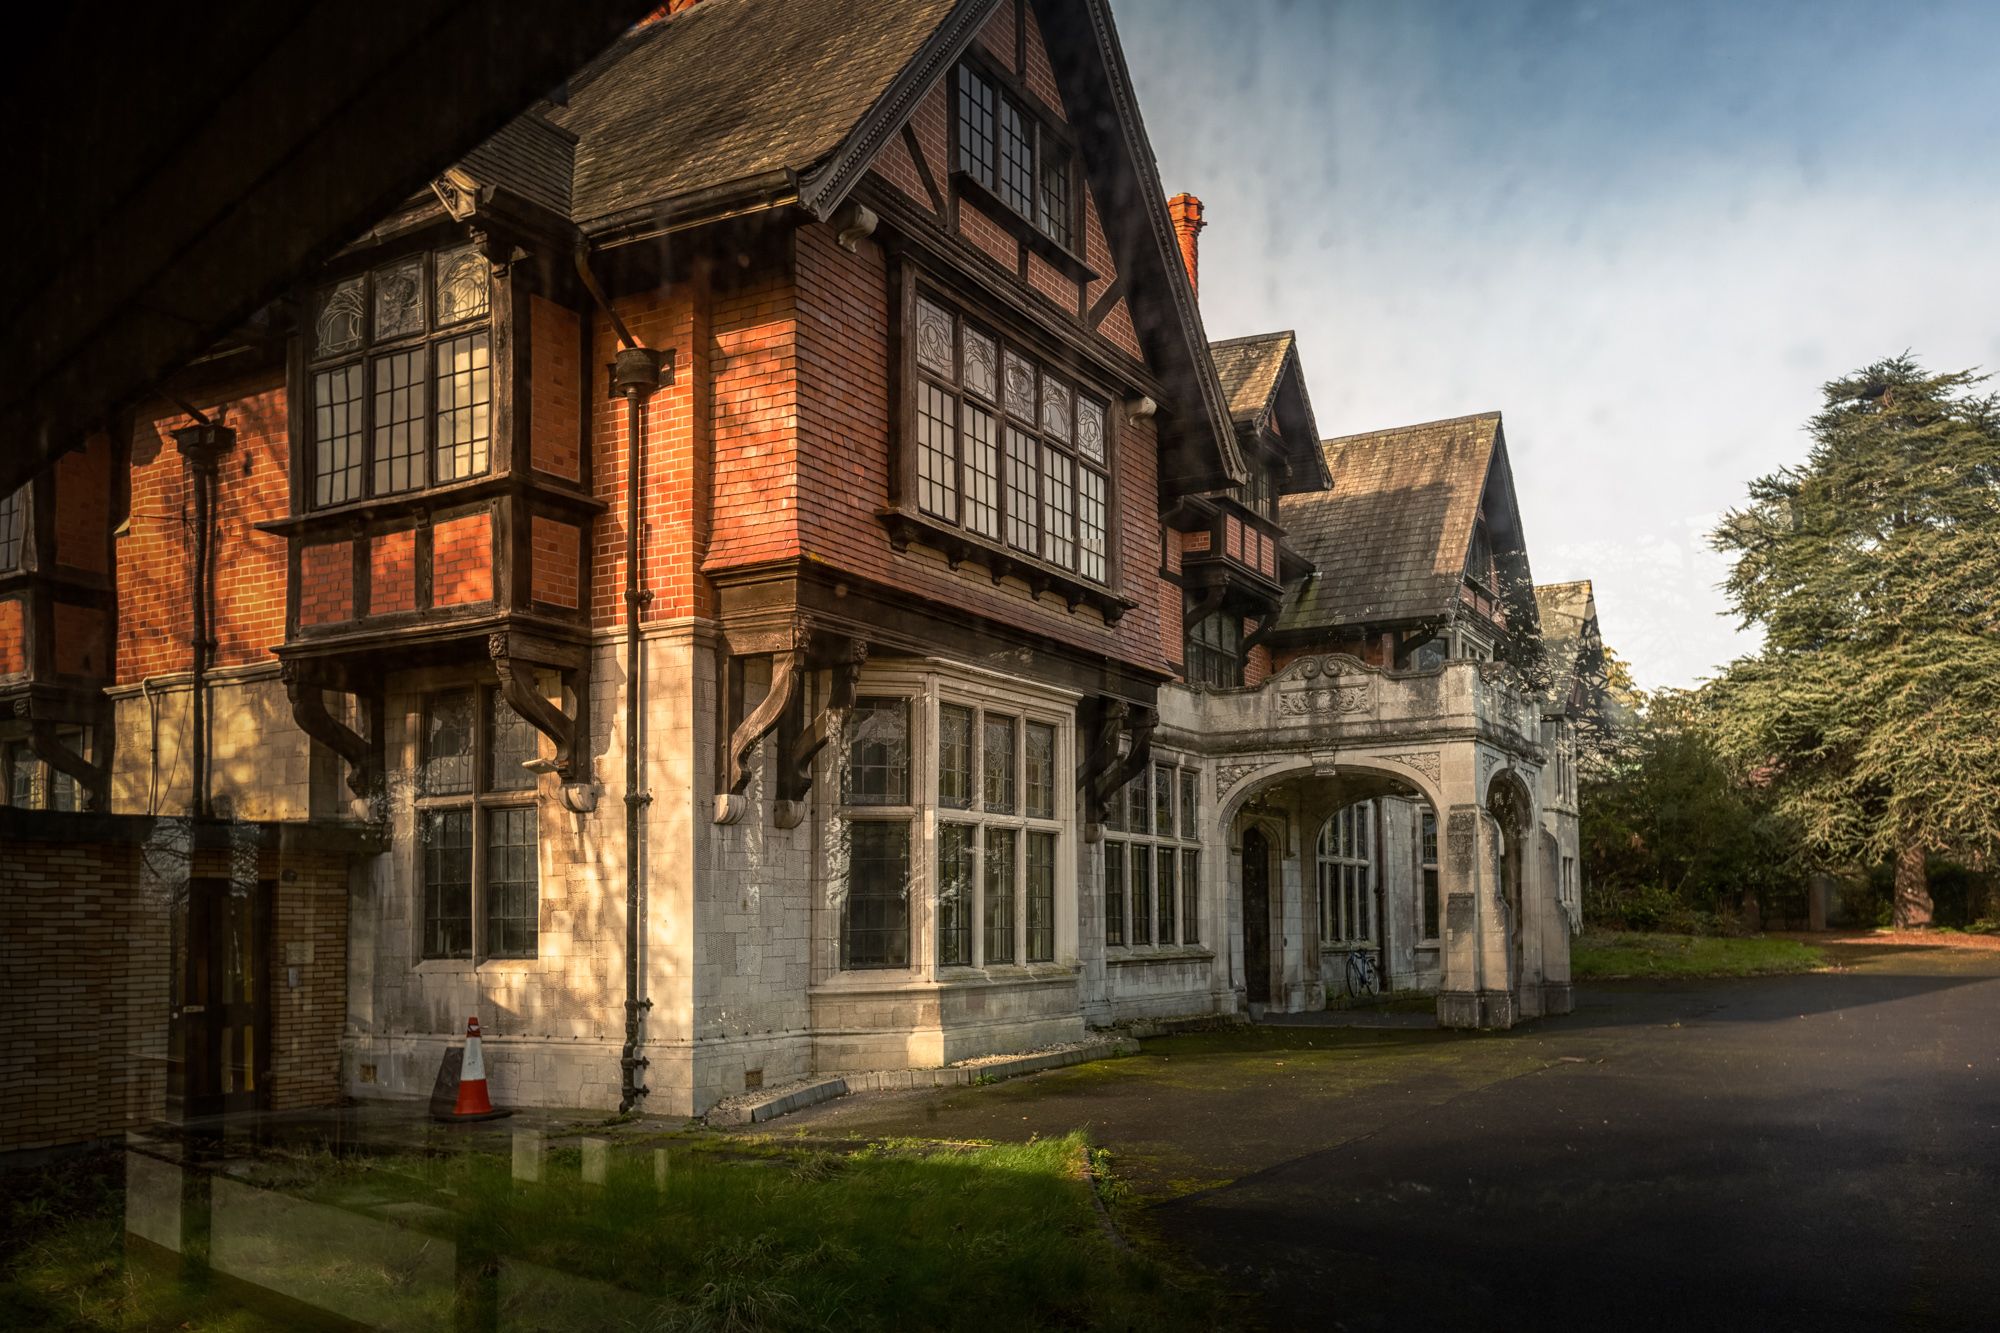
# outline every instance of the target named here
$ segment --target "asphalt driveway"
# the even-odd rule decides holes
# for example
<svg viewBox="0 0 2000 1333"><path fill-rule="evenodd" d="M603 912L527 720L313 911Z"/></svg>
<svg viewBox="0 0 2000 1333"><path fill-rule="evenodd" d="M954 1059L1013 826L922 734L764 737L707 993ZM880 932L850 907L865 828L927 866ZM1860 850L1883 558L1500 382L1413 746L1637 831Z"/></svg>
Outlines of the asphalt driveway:
<svg viewBox="0 0 2000 1333"><path fill-rule="evenodd" d="M1242 1292L1246 1317L1275 1328L2000 1328L2000 952L1871 946L1839 950L1845 970L1795 977L1670 984L1614 983L1581 989L1577 1014L1501 1035L1289 1026L1149 1041L1143 1055L982 1088L844 1099L781 1122L785 1132L1008 1139L1088 1125L1147 1204L1137 1221Z"/></svg>

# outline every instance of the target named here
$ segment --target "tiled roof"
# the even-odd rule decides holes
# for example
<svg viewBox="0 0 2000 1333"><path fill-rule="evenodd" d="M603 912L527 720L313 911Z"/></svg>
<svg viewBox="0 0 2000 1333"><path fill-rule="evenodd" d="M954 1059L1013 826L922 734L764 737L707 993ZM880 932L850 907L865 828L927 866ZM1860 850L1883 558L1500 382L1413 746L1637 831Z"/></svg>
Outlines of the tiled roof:
<svg viewBox="0 0 2000 1333"><path fill-rule="evenodd" d="M1292 331L1279 332L1211 342L1210 348L1218 379L1223 389L1232 421L1239 426L1254 426L1270 402L1287 355L1296 339Z"/></svg>
<svg viewBox="0 0 2000 1333"><path fill-rule="evenodd" d="M802 171L834 153L954 7L954 0L789 0L781 5L749 0L705 0L678 14L646 25L630 34L571 82L567 105L550 111L551 119L578 136L572 210L581 223L647 204L709 191L785 170Z"/></svg>
<svg viewBox="0 0 2000 1333"><path fill-rule="evenodd" d="M460 166L480 184L504 184L529 201L565 218L571 215L575 136L546 119L542 108L517 117L466 156Z"/></svg>
<svg viewBox="0 0 2000 1333"><path fill-rule="evenodd" d="M1593 588L1589 580L1535 586L1534 593L1552 689L1557 698L1567 698L1573 687L1579 664L1579 656L1586 627L1595 616Z"/></svg>
<svg viewBox="0 0 2000 1333"><path fill-rule="evenodd" d="M1485 482L1501 433L1499 412L1326 440L1321 445L1334 482L1330 490L1283 496L1280 517L1292 546L1316 565L1318 571L1291 590L1276 627L1279 632L1370 624L1385 625L1446 616L1454 609Z"/></svg>

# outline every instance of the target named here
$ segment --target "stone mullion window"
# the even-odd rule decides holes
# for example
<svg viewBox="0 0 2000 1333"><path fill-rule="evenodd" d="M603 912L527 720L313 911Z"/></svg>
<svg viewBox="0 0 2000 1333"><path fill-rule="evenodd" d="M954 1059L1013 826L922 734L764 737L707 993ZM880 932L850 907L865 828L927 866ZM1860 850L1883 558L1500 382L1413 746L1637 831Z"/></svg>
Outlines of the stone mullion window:
<svg viewBox="0 0 2000 1333"><path fill-rule="evenodd" d="M1170 761L1152 765L1135 776L1108 804L1105 850L1105 943L1111 947L1190 947L1200 942L1198 771Z"/></svg>
<svg viewBox="0 0 2000 1333"><path fill-rule="evenodd" d="M1440 874L1438 854L1438 827L1436 814L1426 809L1420 816L1419 833L1419 863L1420 887L1418 928L1420 937L1424 942L1435 943L1439 936L1440 906Z"/></svg>
<svg viewBox="0 0 2000 1333"><path fill-rule="evenodd" d="M301 417L307 437L304 508L323 508L415 490L486 473L492 465L491 269L477 247L468 245L405 256L340 280L313 295L311 324L302 334L306 344L305 411Z"/></svg>
<svg viewBox="0 0 2000 1333"><path fill-rule="evenodd" d="M537 956L539 908L539 809L534 797L535 775L521 765L536 758L539 739L491 685L435 691L424 700L416 803L417 865L422 904L420 956L428 960L530 959Z"/></svg>
<svg viewBox="0 0 2000 1333"><path fill-rule="evenodd" d="M974 323L940 298L919 289L909 314L915 380L910 398L903 502L929 519L1100 585L1108 585L1113 572L1110 551L1112 440L1105 398L1053 373L1020 346Z"/></svg>
<svg viewBox="0 0 2000 1333"><path fill-rule="evenodd" d="M1316 849L1320 940L1326 943L1350 947L1373 942L1373 891L1375 870L1373 802L1360 800L1335 813L1321 829Z"/></svg>

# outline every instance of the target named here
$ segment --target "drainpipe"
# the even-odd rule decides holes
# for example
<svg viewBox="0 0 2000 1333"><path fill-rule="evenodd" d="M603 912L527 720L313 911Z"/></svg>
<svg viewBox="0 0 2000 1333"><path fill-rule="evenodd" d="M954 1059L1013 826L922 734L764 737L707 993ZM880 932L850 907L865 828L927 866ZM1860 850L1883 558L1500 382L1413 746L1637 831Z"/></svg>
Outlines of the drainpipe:
<svg viewBox="0 0 2000 1333"><path fill-rule="evenodd" d="M625 695L626 919L625 962L626 966L625 1039L621 1055L621 1114L630 1113L649 1090L639 1079L649 1061L640 1054L642 1014L651 1008L651 1000L641 996L640 944L642 939L643 871L642 814L653 798L642 790L642 723L640 630L642 609L652 599L642 581L640 532L644 475L644 404L661 385L661 352L640 346L615 311L591 272L587 246L580 242L574 255L581 283L613 324L621 343L611 367L611 389L626 399L628 472L625 567Z"/></svg>
<svg viewBox="0 0 2000 1333"><path fill-rule="evenodd" d="M199 820L213 817L210 774L208 705L206 678L215 644L212 627L213 579L212 519L219 455L234 446L235 430L216 424L201 412L182 404L197 423L174 430L176 445L192 471L194 480L194 574L191 580L191 814Z"/></svg>

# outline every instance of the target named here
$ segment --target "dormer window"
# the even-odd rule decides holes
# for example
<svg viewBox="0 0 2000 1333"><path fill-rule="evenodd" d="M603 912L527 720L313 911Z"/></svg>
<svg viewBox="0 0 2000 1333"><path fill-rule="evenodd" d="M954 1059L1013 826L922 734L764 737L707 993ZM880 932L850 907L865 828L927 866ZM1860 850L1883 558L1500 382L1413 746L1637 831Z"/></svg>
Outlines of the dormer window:
<svg viewBox="0 0 2000 1333"><path fill-rule="evenodd" d="M1072 154L1054 128L985 69L968 62L957 70L957 168L1061 248L1071 249L1075 232Z"/></svg>
<svg viewBox="0 0 2000 1333"><path fill-rule="evenodd" d="M479 249L469 245L404 256L370 271L342 279L314 296L306 336L310 401L310 504L321 508L458 481L487 472L491 462L490 269Z"/></svg>

